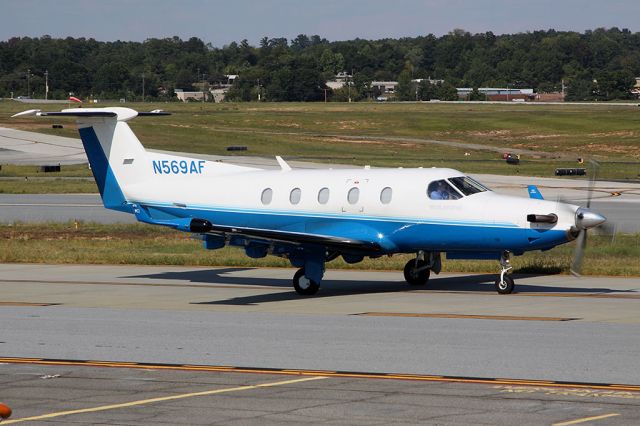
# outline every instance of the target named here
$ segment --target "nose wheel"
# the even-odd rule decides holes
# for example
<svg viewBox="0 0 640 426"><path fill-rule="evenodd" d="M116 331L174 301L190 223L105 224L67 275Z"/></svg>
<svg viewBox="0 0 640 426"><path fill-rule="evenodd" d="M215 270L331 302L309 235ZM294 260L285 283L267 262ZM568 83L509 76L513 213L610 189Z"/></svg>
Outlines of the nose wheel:
<svg viewBox="0 0 640 426"><path fill-rule="evenodd" d="M498 277L495 281L495 285L496 291L500 294L511 294L513 291L515 286L513 278L509 275L505 274L502 278Z"/></svg>
<svg viewBox="0 0 640 426"><path fill-rule="evenodd" d="M319 289L320 284L311 279L305 276L305 268L300 268L295 274L293 278L293 285L296 292L301 295L312 295L316 294Z"/></svg>
<svg viewBox="0 0 640 426"><path fill-rule="evenodd" d="M510 254L508 251L504 251L501 256L500 263L501 271L497 278L495 282L495 286L496 290L499 294L511 294L515 288L515 284L513 279L510 274L512 267L510 263Z"/></svg>

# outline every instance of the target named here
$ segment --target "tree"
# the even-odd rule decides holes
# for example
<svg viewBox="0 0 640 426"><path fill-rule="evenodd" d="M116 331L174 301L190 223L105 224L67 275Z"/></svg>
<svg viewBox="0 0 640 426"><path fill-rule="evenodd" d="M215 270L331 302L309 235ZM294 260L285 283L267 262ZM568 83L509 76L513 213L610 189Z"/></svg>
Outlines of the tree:
<svg viewBox="0 0 640 426"><path fill-rule="evenodd" d="M457 90L455 86L445 81L444 83L439 83L437 86L436 95L439 100L448 101L453 101L458 100Z"/></svg>
<svg viewBox="0 0 640 426"><path fill-rule="evenodd" d="M411 80L411 73L406 69L402 71L398 77L398 84L397 88L396 93L398 100L403 101L416 100L416 95L415 90Z"/></svg>

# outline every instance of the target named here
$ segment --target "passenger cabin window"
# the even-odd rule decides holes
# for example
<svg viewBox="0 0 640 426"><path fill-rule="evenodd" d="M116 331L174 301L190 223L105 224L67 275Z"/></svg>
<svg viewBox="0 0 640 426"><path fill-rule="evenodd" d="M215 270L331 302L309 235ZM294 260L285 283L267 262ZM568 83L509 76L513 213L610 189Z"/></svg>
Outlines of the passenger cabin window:
<svg viewBox="0 0 640 426"><path fill-rule="evenodd" d="M267 188L262 191L261 198L261 200L264 205L267 205L271 203L273 195L273 191L271 188Z"/></svg>
<svg viewBox="0 0 640 426"><path fill-rule="evenodd" d="M388 204L391 202L392 198L392 188L388 187L384 187L386 188L383 188L380 194L380 200L382 204Z"/></svg>
<svg viewBox="0 0 640 426"><path fill-rule="evenodd" d="M359 188L355 187L353 187L348 191L347 198L348 202L353 205L357 203L359 199Z"/></svg>
<svg viewBox="0 0 640 426"><path fill-rule="evenodd" d="M430 199L435 200L456 200L462 197L446 180L438 180L430 183L427 190L427 193Z"/></svg>
<svg viewBox="0 0 640 426"><path fill-rule="evenodd" d="M321 204L327 204L329 197L330 193L329 188L324 187L319 190L318 195L318 202Z"/></svg>
<svg viewBox="0 0 640 426"><path fill-rule="evenodd" d="M299 188L294 188L290 193L290 202L295 205L299 203L301 198L301 189Z"/></svg>
<svg viewBox="0 0 640 426"><path fill-rule="evenodd" d="M467 196L481 192L489 191L489 189L480 183L467 176L462 176L448 179L456 188L466 196Z"/></svg>

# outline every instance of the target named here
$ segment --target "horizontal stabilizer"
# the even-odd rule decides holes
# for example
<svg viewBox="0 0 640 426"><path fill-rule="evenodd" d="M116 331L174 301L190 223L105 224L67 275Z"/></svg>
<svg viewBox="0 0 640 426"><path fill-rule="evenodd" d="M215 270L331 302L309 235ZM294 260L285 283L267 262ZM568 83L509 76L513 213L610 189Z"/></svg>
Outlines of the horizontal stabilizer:
<svg viewBox="0 0 640 426"><path fill-rule="evenodd" d="M68 117L78 117L85 118L96 117L111 118L115 117L119 121L127 121L138 116L142 117L155 116L162 116L171 115L170 113L159 110L155 110L150 112L138 112L130 108L116 107L109 107L105 108L79 108L67 109L57 112L48 112L37 109L28 110L13 115L12 117L41 116Z"/></svg>
<svg viewBox="0 0 640 426"><path fill-rule="evenodd" d="M528 187L528 191L530 198L535 199L543 200L543 197L536 185L529 185Z"/></svg>

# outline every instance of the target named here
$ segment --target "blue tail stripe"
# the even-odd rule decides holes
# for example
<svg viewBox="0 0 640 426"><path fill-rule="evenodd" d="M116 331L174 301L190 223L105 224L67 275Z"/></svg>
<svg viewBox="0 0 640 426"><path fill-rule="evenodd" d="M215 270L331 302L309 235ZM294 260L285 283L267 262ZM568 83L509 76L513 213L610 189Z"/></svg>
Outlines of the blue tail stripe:
<svg viewBox="0 0 640 426"><path fill-rule="evenodd" d="M132 213L132 209L127 203L113 172L110 166L93 127L86 127L79 129L80 136L91 167L91 169L99 190L105 207L111 209Z"/></svg>

